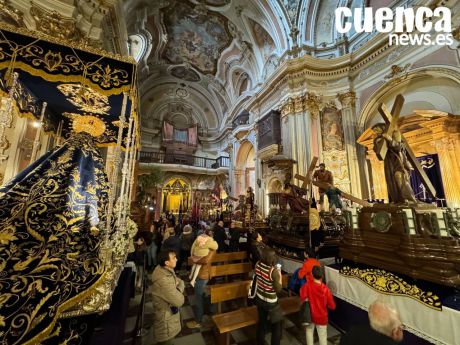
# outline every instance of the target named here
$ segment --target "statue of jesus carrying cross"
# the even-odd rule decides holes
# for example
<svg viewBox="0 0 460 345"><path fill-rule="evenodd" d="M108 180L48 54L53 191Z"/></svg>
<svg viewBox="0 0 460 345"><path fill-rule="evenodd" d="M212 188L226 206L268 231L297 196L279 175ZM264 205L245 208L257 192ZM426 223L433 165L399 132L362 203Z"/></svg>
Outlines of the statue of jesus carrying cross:
<svg viewBox="0 0 460 345"><path fill-rule="evenodd" d="M436 193L434 188L400 131L398 125L398 121L400 112L404 103L404 99L402 95L397 95L391 113L388 110L384 103L380 104L378 109L386 124L382 124L372 127L378 136L374 139L374 150L378 158L384 161L385 178L387 185L389 197L392 203L398 204L410 202L415 203L417 202L410 184L410 175L412 168L419 174L422 181L429 193L434 197Z"/></svg>

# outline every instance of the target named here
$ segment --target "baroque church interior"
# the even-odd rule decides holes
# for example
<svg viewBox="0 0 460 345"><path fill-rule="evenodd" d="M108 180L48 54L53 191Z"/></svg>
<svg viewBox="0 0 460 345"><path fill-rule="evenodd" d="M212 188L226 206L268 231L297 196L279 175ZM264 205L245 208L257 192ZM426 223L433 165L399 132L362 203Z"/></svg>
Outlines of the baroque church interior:
<svg viewBox="0 0 460 345"><path fill-rule="evenodd" d="M460 335L460 23L460 1L451 0L0 0L0 344L264 344L425 344L459 344ZM365 8L448 8L451 44L390 44L387 33L368 32L354 28L341 34L336 26L353 20L335 16L338 7L347 7L354 13ZM310 311L305 311L305 293L315 284L328 287L334 303L320 324L313 296L309 298ZM259 289L272 280L274 269L282 285L272 302L260 298ZM350 341L357 324L367 324L367 342ZM316 258L321 268L321 280L311 269L302 283L300 273ZM373 307L386 309L385 327L373 324ZM274 249L276 262L261 281L262 265ZM199 255L192 251L210 238L219 246ZM283 320L278 322L268 304L276 306ZM256 298L248 298L248 288L255 285ZM163 284L173 278L172 292ZM304 313L314 320L303 322Z"/></svg>

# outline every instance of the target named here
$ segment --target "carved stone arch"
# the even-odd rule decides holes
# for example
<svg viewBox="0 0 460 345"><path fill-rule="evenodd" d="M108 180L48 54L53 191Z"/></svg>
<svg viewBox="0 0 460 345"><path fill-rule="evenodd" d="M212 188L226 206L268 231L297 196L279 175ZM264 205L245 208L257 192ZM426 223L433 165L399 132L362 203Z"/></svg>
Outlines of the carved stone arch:
<svg viewBox="0 0 460 345"><path fill-rule="evenodd" d="M432 83L435 81L441 85L449 81L454 84L458 84L457 88L460 87L460 72L459 68L446 66L442 67L434 66L429 66L415 69L403 77L399 77L384 84L371 94L367 100L361 100L361 103L365 102L360 113L358 120L358 127L360 132L366 130L369 124L377 114L377 108L380 103L385 101L398 93L407 94L408 91L412 93L416 92L418 87L424 82L431 83L432 93L437 93L436 89L433 89ZM437 109L447 112L460 112L460 109ZM457 102L453 99L449 99L452 108ZM424 99L433 103L436 100L430 99ZM404 107L401 114L404 115ZM451 95L450 98L455 97Z"/></svg>
<svg viewBox="0 0 460 345"><path fill-rule="evenodd" d="M167 184L170 181L174 179L180 179L184 181L191 189L192 183L192 182L190 178L185 175L177 173L166 173L165 176L161 185L161 188L164 188Z"/></svg>

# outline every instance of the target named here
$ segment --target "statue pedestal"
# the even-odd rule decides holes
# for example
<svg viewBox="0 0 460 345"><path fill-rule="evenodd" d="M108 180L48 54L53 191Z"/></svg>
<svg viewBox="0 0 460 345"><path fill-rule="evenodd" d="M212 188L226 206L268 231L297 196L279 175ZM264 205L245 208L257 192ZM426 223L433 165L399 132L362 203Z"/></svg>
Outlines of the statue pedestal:
<svg viewBox="0 0 460 345"><path fill-rule="evenodd" d="M340 245L340 253L343 258L399 273L409 276L415 279L421 279L449 286L460 286L460 243L458 238L450 236L444 209L427 204L403 205L377 204L371 207L363 207L358 214L358 226L346 229L343 240Z"/></svg>

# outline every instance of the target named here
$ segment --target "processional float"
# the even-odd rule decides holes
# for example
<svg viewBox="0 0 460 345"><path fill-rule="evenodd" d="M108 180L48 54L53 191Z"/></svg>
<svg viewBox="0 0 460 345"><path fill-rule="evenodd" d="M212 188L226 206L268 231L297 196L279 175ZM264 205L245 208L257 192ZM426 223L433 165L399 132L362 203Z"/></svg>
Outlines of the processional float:
<svg viewBox="0 0 460 345"><path fill-rule="evenodd" d="M113 291L126 259L129 237L134 229L127 215L133 187L135 158L139 145L137 109L136 68L134 60L80 45L74 45L46 36L1 24L0 29L0 90L2 101L0 118L8 120L15 116L28 116L40 121L35 138L30 165L0 189L0 343L11 344L64 343L79 332L69 329L68 318L104 312L109 308ZM54 148L37 160L41 131L46 131L54 137ZM110 146L105 164L97 146ZM0 128L0 140L7 140L4 135L8 121L2 121ZM4 146L1 154L6 155Z"/></svg>

